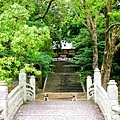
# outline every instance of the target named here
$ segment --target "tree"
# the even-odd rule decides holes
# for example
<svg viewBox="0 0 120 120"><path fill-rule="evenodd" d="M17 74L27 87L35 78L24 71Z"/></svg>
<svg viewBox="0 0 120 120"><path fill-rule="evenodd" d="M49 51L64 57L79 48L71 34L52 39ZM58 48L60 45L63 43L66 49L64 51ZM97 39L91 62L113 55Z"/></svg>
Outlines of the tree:
<svg viewBox="0 0 120 120"><path fill-rule="evenodd" d="M116 53L119 49L120 47L120 43L118 41L120 37L120 13L119 9L117 12L116 10L112 8L113 1L112 0L108 0L107 8L106 19L106 24L105 39L105 46L104 50L103 61L101 69L101 72L102 84L105 89L108 81L109 81L111 70L113 58Z"/></svg>
<svg viewBox="0 0 120 120"><path fill-rule="evenodd" d="M0 66L1 74L0 79L3 80L10 81L18 75L18 71L21 69L25 69L26 71L30 73L34 72L34 74L40 75L41 73L42 72L38 71L40 69L36 69L36 65L43 65L46 70L49 71L48 66L50 67L51 66L52 56L51 51L52 53L52 43L51 41L49 28L46 26L39 26L31 24L30 26L30 16L34 13L35 9L35 2L33 2L33 0L28 1L24 0L21 2L19 2L15 0L9 1L7 2L3 0L1 0L0 3L1 8L0 9L0 32L1 30L0 39L0 46L1 44L0 53L0 62L1 60ZM45 67L45 66L47 63L47 67ZM45 54L41 56L41 54ZM48 57L47 58L47 59L44 58ZM44 59L44 61L41 60Z"/></svg>
<svg viewBox="0 0 120 120"><path fill-rule="evenodd" d="M93 50L93 68L94 70L97 66L98 68L98 48L97 44L98 38L97 40L98 34L97 36L98 32L97 34L98 21L99 19L103 20L100 18L103 18L103 16L100 12L103 8L104 7L106 2L101 2L101 0L100 0L96 2L92 0L92 1L85 0L82 0L78 1L71 1L72 3L71 7L72 6L74 5L74 11L75 15L74 19L77 19L75 20L79 19L79 23L80 21L88 30L89 31L92 42Z"/></svg>
<svg viewBox="0 0 120 120"><path fill-rule="evenodd" d="M35 21L39 22L42 21L45 25L49 27L50 31L50 34L53 40L58 40L60 39L59 30L59 24L57 23L60 23L60 17L61 19L59 12L58 14L58 9L59 9L57 5L55 0L49 0L51 1L43 0L37 0L36 3L36 10L33 16L34 20Z"/></svg>
<svg viewBox="0 0 120 120"><path fill-rule="evenodd" d="M75 1L69 1L70 6L71 6L70 8L73 12L73 22L78 24L82 23L88 30L91 36L93 51L93 68L94 70L97 66L98 68L98 38L100 34L99 28L105 28L106 33L105 34L105 45L103 57L103 61L101 67L101 71L102 77L101 75L102 80L102 84L105 89L107 84L107 83L110 77L110 73L111 69L112 61L115 54L118 50L120 46L119 42L118 42L120 35L120 23L119 25L120 17L120 11L115 9L115 2L111 0L104 0L106 1L99 0L95 1L95 0L80 0Z"/></svg>

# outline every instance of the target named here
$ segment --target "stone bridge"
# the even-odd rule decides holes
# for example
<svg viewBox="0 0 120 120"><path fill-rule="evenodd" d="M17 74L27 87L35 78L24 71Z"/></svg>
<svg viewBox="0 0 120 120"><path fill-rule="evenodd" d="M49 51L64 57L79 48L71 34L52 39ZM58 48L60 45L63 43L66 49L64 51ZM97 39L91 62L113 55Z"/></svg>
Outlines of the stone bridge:
<svg viewBox="0 0 120 120"><path fill-rule="evenodd" d="M15 120L104 120L104 118L98 106L92 101L42 101L36 100L31 103L28 103L22 106L16 115L14 119Z"/></svg>

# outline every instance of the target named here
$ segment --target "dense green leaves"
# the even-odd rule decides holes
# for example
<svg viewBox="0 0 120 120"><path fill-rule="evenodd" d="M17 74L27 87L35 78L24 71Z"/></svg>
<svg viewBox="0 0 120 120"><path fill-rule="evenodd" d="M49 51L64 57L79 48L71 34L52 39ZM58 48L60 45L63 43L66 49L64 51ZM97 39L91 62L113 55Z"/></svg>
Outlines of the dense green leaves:
<svg viewBox="0 0 120 120"><path fill-rule="evenodd" d="M17 77L20 69L23 69L27 72L31 74L39 75L41 74L39 66L46 68L48 69L42 69L47 72L45 73L48 74L50 70L50 66L52 59L52 44L50 36L50 31L48 27L46 26L42 26L42 27L35 24L30 24L28 23L33 23L35 22L30 20L31 15L34 13L35 9L35 1L32 0L28 1L24 0L20 1L12 0L7 2L3 0L0 1L0 6L2 6L0 9L0 59L0 68L1 72L0 75L0 80L5 80L9 83L13 78Z"/></svg>
<svg viewBox="0 0 120 120"><path fill-rule="evenodd" d="M24 69L31 74L31 73L40 74L40 68L43 68L42 71L43 76L46 76L50 72L51 68L52 58L53 54L52 47L52 40L61 40L64 38L69 41L73 42L76 49L76 54L73 59L72 63L80 66L80 72L84 75L90 71L91 71L92 67L93 56L92 51L94 47L92 40L92 35L96 29L97 37L97 45L99 52L99 58L98 62L100 67L102 62L105 40L105 21L107 10L107 4L108 0L78 0L63 0L62 2L59 0L53 0L49 8L50 1L46 0L0 0L0 62L0 66L1 74L0 79L7 79L16 77L20 69ZM120 20L120 11L117 9L115 1L113 1L112 9L109 13L110 19L110 25L117 24ZM119 70L118 64L115 62L120 60L116 58L114 63L113 61L113 68L115 71ZM87 22L89 19L89 25Z"/></svg>
<svg viewBox="0 0 120 120"><path fill-rule="evenodd" d="M99 58L98 63L99 68L101 68L102 60L103 62L103 57L105 42L105 26L107 25L110 27L112 25L113 30L116 27L113 27L116 23L117 25L118 23L117 28L119 28L120 16L119 10L114 6L116 6L116 2L114 1L112 1L112 7L111 12L108 13L108 16L110 16L110 23L106 23L107 10L108 0L103 1L103 0L80 0L71 0L73 1L69 1L69 10L71 14L67 14L67 15L62 23L64 27L63 27L62 31L67 39L69 38L72 41L74 41L76 49L76 54L73 61L72 62L73 64L77 64L85 67L81 67L84 69L84 71L81 71L82 73L86 71L85 70L90 69L89 70L91 69L92 56L95 55L91 52L94 47L96 47L93 40L92 40L95 36L96 35L96 40L98 49L99 50L98 53ZM115 66L117 66L118 65L113 63L113 65L115 65L114 70L116 70L115 68L120 68ZM112 35L112 30L110 30L110 34L109 39ZM89 32L90 33L89 36L87 33ZM111 76L112 78L113 74L111 74ZM87 28L88 29L83 29L83 28ZM95 33L95 32L96 30L96 34L93 34ZM117 41L119 38L118 36ZM84 39L87 38L86 40Z"/></svg>

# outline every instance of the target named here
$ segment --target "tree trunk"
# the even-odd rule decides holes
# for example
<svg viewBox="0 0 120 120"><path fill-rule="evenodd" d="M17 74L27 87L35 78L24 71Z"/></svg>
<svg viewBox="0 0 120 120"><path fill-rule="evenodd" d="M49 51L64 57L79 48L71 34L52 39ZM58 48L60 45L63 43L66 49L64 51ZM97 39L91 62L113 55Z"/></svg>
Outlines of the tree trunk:
<svg viewBox="0 0 120 120"><path fill-rule="evenodd" d="M86 5L84 0L80 0L81 4L82 4L84 9L86 12L86 21L87 25L85 26L89 29L88 30L90 33L92 41L93 51L93 65L92 63L93 70L96 68L98 68L98 53L97 38L97 33L96 29L97 23L96 25L97 21L98 14L96 14L94 19L91 17L90 12Z"/></svg>
<svg viewBox="0 0 120 120"><path fill-rule="evenodd" d="M120 31L120 27L119 24L120 26L119 22L118 24L111 25L110 27L109 23L110 25L110 18L109 13L111 12L112 0L108 0L107 10L106 21L106 25L105 40L105 47L104 52L103 61L101 69L101 74L102 86L106 89L108 81L109 81L110 77L111 69L112 65L112 61L115 54L118 50L120 47L120 42L117 46L116 43L116 42L119 36Z"/></svg>
<svg viewBox="0 0 120 120"><path fill-rule="evenodd" d="M97 39L97 34L96 30L97 29L93 30L92 36L93 48L93 69L98 68L98 52Z"/></svg>
<svg viewBox="0 0 120 120"><path fill-rule="evenodd" d="M101 70L101 74L102 86L106 89L108 81L109 81L111 70L112 64L112 60L114 55L111 53L113 51L109 50L109 47L107 50L106 49L104 53L103 60Z"/></svg>

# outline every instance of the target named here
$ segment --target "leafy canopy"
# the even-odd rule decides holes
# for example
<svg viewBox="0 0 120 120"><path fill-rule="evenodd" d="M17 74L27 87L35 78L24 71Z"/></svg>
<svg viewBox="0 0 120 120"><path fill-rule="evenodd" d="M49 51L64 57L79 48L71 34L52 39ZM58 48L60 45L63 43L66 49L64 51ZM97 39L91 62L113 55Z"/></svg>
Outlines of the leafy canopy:
<svg viewBox="0 0 120 120"><path fill-rule="evenodd" d="M41 27L34 25L29 26L28 21L30 20L30 16L34 13L35 9L35 2L32 0L29 1L25 0L20 1L16 0L12 0L7 2L3 0L0 0L0 48L0 69L1 71L0 76L0 80L5 80L9 82L18 75L20 69L23 69L27 71L25 72L34 72L34 74L39 75L41 74L41 71L39 71L35 68L36 64L45 66L46 62L47 63L47 67L49 67L52 60L52 54L46 52L44 51L48 50L52 53L52 45L48 43L46 46L46 42L51 43L50 32L48 27L45 26ZM41 52L44 52L44 56L41 57ZM49 59L45 59L46 56ZM44 61L41 60L44 59Z"/></svg>

